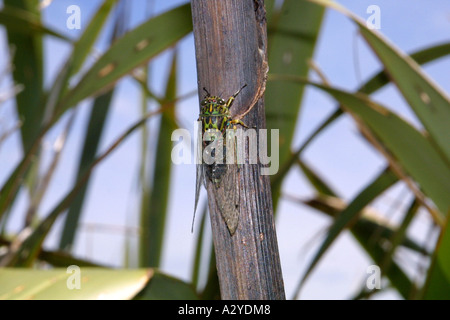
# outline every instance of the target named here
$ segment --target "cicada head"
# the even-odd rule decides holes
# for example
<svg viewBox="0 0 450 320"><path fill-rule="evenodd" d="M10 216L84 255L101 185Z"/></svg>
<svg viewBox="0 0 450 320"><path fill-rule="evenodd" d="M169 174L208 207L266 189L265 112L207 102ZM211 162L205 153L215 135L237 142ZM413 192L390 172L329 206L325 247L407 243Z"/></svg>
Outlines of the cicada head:
<svg viewBox="0 0 450 320"><path fill-rule="evenodd" d="M217 130L224 133L231 118L230 114L229 109L226 105L226 101L218 96L206 96L201 102L201 107L200 118L202 122L203 130L204 132L208 130L213 129Z"/></svg>

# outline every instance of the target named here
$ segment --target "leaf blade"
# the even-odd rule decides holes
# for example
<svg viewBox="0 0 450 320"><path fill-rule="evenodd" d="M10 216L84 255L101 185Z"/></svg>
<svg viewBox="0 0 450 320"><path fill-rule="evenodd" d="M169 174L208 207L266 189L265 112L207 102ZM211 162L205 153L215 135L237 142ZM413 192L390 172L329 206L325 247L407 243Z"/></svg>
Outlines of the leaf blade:
<svg viewBox="0 0 450 320"><path fill-rule="evenodd" d="M41 22L38 16L35 15L26 10L21 9L8 6L4 6L2 10L0 10L0 24L2 24L7 28L12 31L29 35L36 33L53 36L62 40L69 42L71 42L71 40L65 36L50 28L44 26Z"/></svg>
<svg viewBox="0 0 450 320"><path fill-rule="evenodd" d="M423 293L423 299L428 300L450 300L450 219L448 214L447 219L447 224L441 232L440 238L436 246L434 256L427 278Z"/></svg>
<svg viewBox="0 0 450 320"><path fill-rule="evenodd" d="M73 89L69 91L63 99L64 103L61 109L61 113L86 98L108 88L123 76L169 47L193 30L190 12L190 5L186 4L153 18L134 29L121 38L98 60Z"/></svg>
<svg viewBox="0 0 450 320"><path fill-rule="evenodd" d="M325 239L322 243L320 247L306 271L300 284L304 283L314 268L327 250L342 231L350 225L353 221L357 220L362 212L362 209L383 192L395 183L397 180L396 176L389 170L385 170L373 181L356 196L353 200L339 215L335 220L333 224L330 228Z"/></svg>
<svg viewBox="0 0 450 320"><path fill-rule="evenodd" d="M302 146L297 149L280 169L278 173L271 178L272 185L275 189L280 187L277 185L282 183L284 177L295 162L298 157L310 144L318 136L328 128L335 120L339 119L344 112L341 108L337 108L335 112L331 114L328 118L324 120L320 126L312 132L302 145ZM413 52L410 56L420 65L433 61L446 56L450 54L450 43L443 43ZM390 81L384 69L373 76L362 85L360 87L357 91L368 95L372 94L386 85L389 84Z"/></svg>
<svg viewBox="0 0 450 320"><path fill-rule="evenodd" d="M15 48L14 54L12 61L14 68L12 73L15 82L23 85L24 89L20 93L16 95L17 113L22 123L21 129L22 145L24 153L28 150L39 131L42 122L44 111L42 102L43 96L43 49L42 34L36 33L31 33L25 34L13 28L7 27L7 34L9 46ZM40 13L37 9L38 2L34 0L21 1L5 0L4 3L8 8L23 11L33 16L35 21L40 21Z"/></svg>
<svg viewBox="0 0 450 320"><path fill-rule="evenodd" d="M424 73L416 62L408 56L403 53L379 34L369 29L363 21L342 6L334 2L319 0L308 0L312 2L335 9L348 17L357 24L361 33L382 62L390 76L397 86L399 90L428 131L431 140L435 143L437 148L445 157L447 163L450 163L450 132L447 125L450 121L450 99L439 86L435 83Z"/></svg>
<svg viewBox="0 0 450 320"><path fill-rule="evenodd" d="M381 105L374 102L364 95L359 93L354 94L324 85L315 83L303 78L280 76L279 79L302 82L307 83L326 92L332 96L352 113L356 114L373 131L377 137L383 144L395 157L408 174L411 175L425 193L437 206L441 214L437 213L433 216L436 220L436 222L442 224L442 215L447 213L450 207L450 199L446 191L450 189L450 172L448 164L442 157L440 152L436 149L434 144L427 139L427 137L397 115ZM271 77L277 79L276 74Z"/></svg>
<svg viewBox="0 0 450 320"><path fill-rule="evenodd" d="M272 23L268 27L268 38L269 42L268 53L268 60L270 71L279 74L288 74L306 77L309 71L309 66L307 62L313 55L324 11L321 7L304 1L288 0L283 3L280 11L270 10ZM279 129L280 140L279 149L279 162L282 167L290 156L290 149L303 95L303 86L299 84L283 84L268 82L265 94L266 124L268 129ZM272 186L272 192L274 208L276 208L282 183ZM303 23L298 23L299 19Z"/></svg>
<svg viewBox="0 0 450 320"><path fill-rule="evenodd" d="M149 201L147 205L143 204L145 210L141 210L141 228L142 232L140 246L140 265L147 267L159 267L163 246L164 230L167 216L168 202L170 198L170 182L172 167L171 155L172 149L171 143L166 143L171 140L172 133L177 127L175 116L174 103L168 103L171 107L167 109L162 113L156 149L156 153L153 178L148 195L143 199ZM164 101L175 101L177 88L177 54L175 50L173 56L169 76L167 80Z"/></svg>

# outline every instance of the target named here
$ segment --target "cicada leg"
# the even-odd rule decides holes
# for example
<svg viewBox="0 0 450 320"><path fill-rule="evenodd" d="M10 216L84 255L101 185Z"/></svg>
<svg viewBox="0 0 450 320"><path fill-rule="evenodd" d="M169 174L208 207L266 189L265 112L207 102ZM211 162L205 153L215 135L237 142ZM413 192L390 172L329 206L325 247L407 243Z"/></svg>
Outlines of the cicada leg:
<svg viewBox="0 0 450 320"><path fill-rule="evenodd" d="M232 120L231 119L230 124L233 125L233 129L237 129L236 124L238 124L246 128L249 128L249 126L247 126L244 122L239 119L234 119L236 120Z"/></svg>
<svg viewBox="0 0 450 320"><path fill-rule="evenodd" d="M229 108L231 107L234 101L237 96L241 91L241 90L247 86L247 84L243 84L245 85L243 86L234 94L228 99L226 103L226 107Z"/></svg>

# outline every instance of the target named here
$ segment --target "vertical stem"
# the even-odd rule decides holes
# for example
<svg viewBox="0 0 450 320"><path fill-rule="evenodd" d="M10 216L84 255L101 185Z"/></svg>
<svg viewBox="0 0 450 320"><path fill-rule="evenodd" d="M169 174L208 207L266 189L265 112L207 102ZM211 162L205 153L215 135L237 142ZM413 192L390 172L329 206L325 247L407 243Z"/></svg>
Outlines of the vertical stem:
<svg viewBox="0 0 450 320"><path fill-rule="evenodd" d="M227 98L244 85L248 85L236 98L231 111L234 119L241 118L250 127L265 128L264 101L262 97L265 87L265 79L267 71L266 52L267 35L263 0L191 0L197 65L199 97L203 97L202 87L206 87L211 94ZM207 181L207 188L218 274L222 299L285 299L285 295L273 217L273 211L269 177L261 175L262 164L248 164L248 145L245 154L246 162L239 171L240 207L239 225L234 235L230 235L225 222L216 207L214 185Z"/></svg>

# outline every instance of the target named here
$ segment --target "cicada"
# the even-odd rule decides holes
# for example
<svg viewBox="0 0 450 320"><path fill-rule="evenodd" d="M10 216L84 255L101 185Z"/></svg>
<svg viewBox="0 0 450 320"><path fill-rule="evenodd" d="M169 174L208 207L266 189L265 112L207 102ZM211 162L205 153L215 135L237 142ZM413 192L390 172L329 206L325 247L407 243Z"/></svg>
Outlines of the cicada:
<svg viewBox="0 0 450 320"><path fill-rule="evenodd" d="M223 152L219 153L217 149L211 149L209 155L215 159L215 162L210 164L201 162L197 164L196 185L194 217L197 206L201 185L203 183L206 189L207 178L214 186L214 190L216 202L216 206L220 212L224 220L231 235L235 233L239 220L239 192L238 165L236 160L231 164L227 163L226 154L226 148L235 148L234 139L230 139L226 131L230 129L234 130L238 124L248 128L241 120L236 119L232 119L230 110L236 97L246 85L241 88L227 100L225 100L218 96L213 96L204 88L206 94L200 105L201 108L198 120L201 122L201 132L203 138L205 133L209 134L210 139L199 141L202 145L205 151L211 143L216 142L220 138L222 140Z"/></svg>

